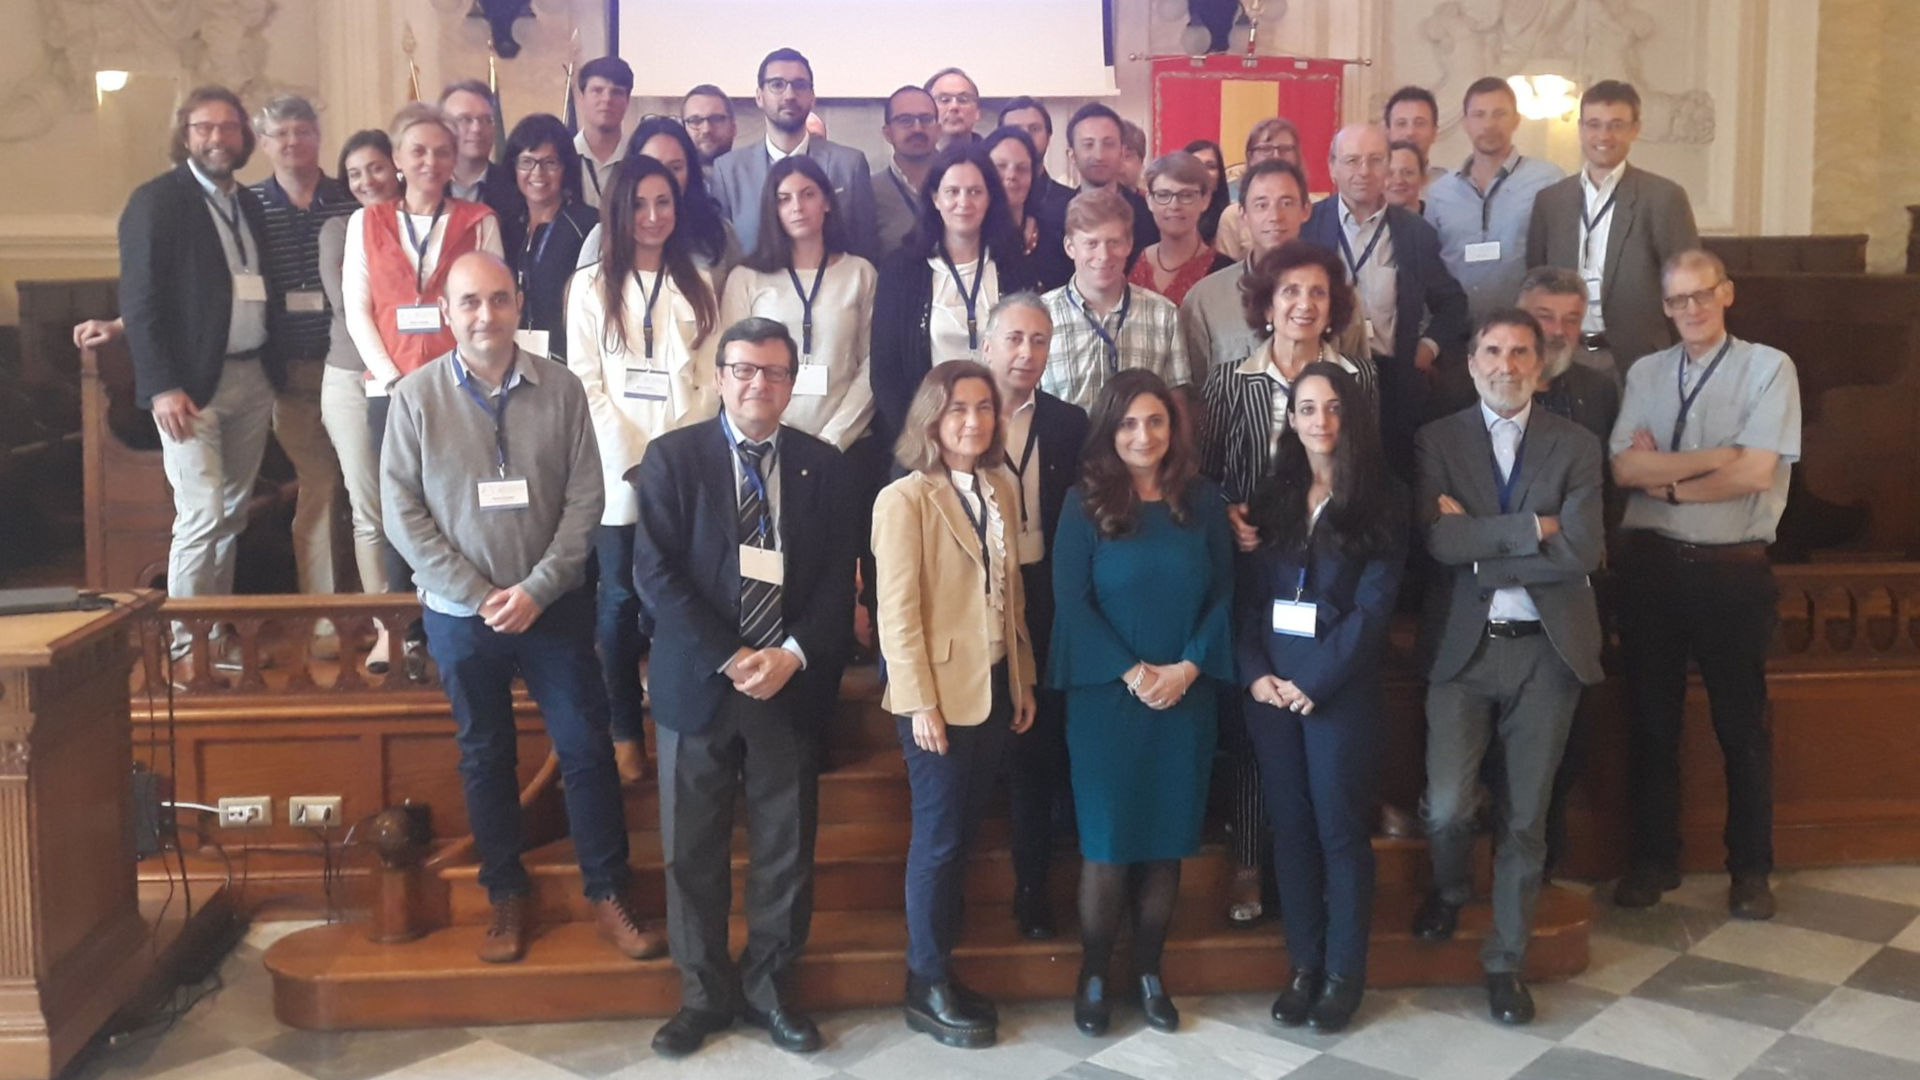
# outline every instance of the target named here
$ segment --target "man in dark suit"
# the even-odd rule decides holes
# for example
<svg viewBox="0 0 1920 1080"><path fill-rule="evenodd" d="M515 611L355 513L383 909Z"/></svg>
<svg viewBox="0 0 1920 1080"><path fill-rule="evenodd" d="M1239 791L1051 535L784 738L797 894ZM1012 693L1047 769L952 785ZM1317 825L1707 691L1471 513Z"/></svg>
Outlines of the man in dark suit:
<svg viewBox="0 0 1920 1080"><path fill-rule="evenodd" d="M1575 360L1612 370L1618 381L1639 358L1671 346L1675 339L1662 308L1661 268L1672 255L1698 246L1698 234L1686 191L1676 182L1628 165L1627 156L1640 131L1640 97L1629 83L1603 79L1583 93L1580 110L1580 134L1584 163L1580 172L1540 191L1534 202L1527 240L1527 266L1551 265L1576 270L1585 284L1588 308L1583 327L1583 350Z"/></svg>
<svg viewBox="0 0 1920 1080"><path fill-rule="evenodd" d="M738 1016L769 1031L776 1046L795 1052L815 1051L822 1043L814 1023L787 1003L785 979L805 943L810 922L819 746L829 701L846 653L852 622L853 511L839 453L826 444L778 422L792 395L799 350L781 323L755 317L738 322L721 336L716 354L723 413L716 419L657 438L633 474L641 505L634 546L634 573L643 606L656 624L650 690L655 724L670 947L683 978L682 1007L656 1034L652 1046L663 1057L685 1056ZM744 787L751 864L747 872L748 943L736 966L728 950L733 802Z"/></svg>
<svg viewBox="0 0 1920 1080"><path fill-rule="evenodd" d="M440 107L457 133L455 170L447 191L452 197L481 202L493 209L501 222L516 222L525 214L525 203L510 165L492 160L496 144L498 121L492 94L486 84L477 80L465 80L448 85L440 96Z"/></svg>
<svg viewBox="0 0 1920 1080"><path fill-rule="evenodd" d="M1471 847L1481 765L1490 741L1498 741L1503 767L1499 783L1492 925L1481 953L1491 1014L1504 1024L1530 1023L1535 1008L1520 973L1542 875L1548 801L1582 685L1601 681L1600 632L1590 575L1603 557L1601 445L1591 432L1533 404L1542 365L1540 327L1529 314L1510 308L1491 314L1475 336L1469 367L1479 403L1425 426L1418 434L1417 513L1424 524L1428 551L1442 570L1431 579L1421 641L1429 678L1426 818L1436 886L1414 919L1415 935L1440 942L1453 935L1460 907L1472 896Z"/></svg>
<svg viewBox="0 0 1920 1080"><path fill-rule="evenodd" d="M1342 254L1356 293L1359 334L1349 347L1370 350L1379 372L1382 439L1390 467L1404 479L1413 475L1413 432L1453 398L1462 396L1459 377L1469 325L1467 294L1442 263L1438 236L1431 224L1413 212L1385 203L1385 182L1388 151L1385 131L1373 123L1343 127L1331 141L1330 172L1338 193L1315 206L1300 236Z"/></svg>
<svg viewBox="0 0 1920 1080"><path fill-rule="evenodd" d="M1033 292L1017 292L1001 298L988 315L981 358L995 376L1006 417L1007 464L1019 485L1018 551L1027 601L1025 611L1037 661L1043 671L1052 629L1053 601L1050 554L1066 492L1078 479L1081 453L1090 421L1084 409L1038 390L1047 362L1053 325L1044 300ZM1014 914L1021 935L1029 939L1053 938L1055 930L1047 892L1055 806L1067 788L1064 695L1041 687L1037 692L1037 718L1011 761L1012 851L1016 883Z"/></svg>
<svg viewBox="0 0 1920 1080"><path fill-rule="evenodd" d="M875 262L879 260L879 242L870 166L864 153L809 133L806 124L815 102L815 82L810 62L796 50L781 48L762 59L756 80L756 100L766 117L766 136L761 145L739 146L714 162L708 188L732 224L742 249L751 252L757 241L762 192L772 162L799 152L813 158L827 174L848 226L850 251Z"/></svg>
<svg viewBox="0 0 1920 1080"><path fill-rule="evenodd" d="M251 155L256 143L239 98L223 86L194 89L177 111L171 151L177 167L135 189L119 221L120 300L139 405L150 408L162 436L163 464L177 507L168 559L167 588L174 597L232 593L238 539L269 434L276 390L284 384L283 364L272 333L284 303L275 283L265 274L266 224L262 204L234 176ZM183 653L189 641L180 636L174 648Z"/></svg>

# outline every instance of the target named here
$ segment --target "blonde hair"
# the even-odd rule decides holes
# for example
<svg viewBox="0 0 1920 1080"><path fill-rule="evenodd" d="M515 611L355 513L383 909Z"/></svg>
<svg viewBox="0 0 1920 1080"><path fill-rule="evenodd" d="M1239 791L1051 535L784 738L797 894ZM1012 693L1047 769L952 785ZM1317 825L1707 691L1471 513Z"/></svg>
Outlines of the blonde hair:
<svg viewBox="0 0 1920 1080"><path fill-rule="evenodd" d="M1077 194L1069 203L1065 214L1064 231L1069 236L1078 232L1087 232L1107 224L1119 222L1130 232L1134 222L1133 210L1126 200L1114 189L1098 189Z"/></svg>
<svg viewBox="0 0 1920 1080"><path fill-rule="evenodd" d="M397 150L407 131L422 124L436 124L458 145L458 132L442 109L426 102L415 101L403 106L395 115L390 125L389 132L391 141Z"/></svg>
<svg viewBox="0 0 1920 1080"><path fill-rule="evenodd" d="M997 466L1005 458L1001 395L990 370L982 364L967 360L951 360L934 366L922 380L911 403L894 450L895 459L903 468L918 472L944 471L939 432L941 420L952 399L955 385L968 379L980 379L988 385L995 414L994 430L987 448L977 459L976 468Z"/></svg>

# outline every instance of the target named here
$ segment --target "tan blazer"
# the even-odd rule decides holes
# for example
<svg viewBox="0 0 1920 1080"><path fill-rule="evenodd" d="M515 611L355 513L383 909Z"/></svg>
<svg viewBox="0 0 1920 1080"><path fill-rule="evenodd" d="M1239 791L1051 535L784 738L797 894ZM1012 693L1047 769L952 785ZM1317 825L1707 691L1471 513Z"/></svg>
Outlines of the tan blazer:
<svg viewBox="0 0 1920 1080"><path fill-rule="evenodd" d="M990 602L981 585L983 572L979 540L951 482L945 475L914 472L881 490L874 506L872 542L877 566L878 631L888 679L882 706L899 716L938 706L948 724L968 727L985 722L991 709L990 658L987 622ZM1032 641L1025 622L1022 577L1015 566L994 566L995 573L1006 572L1003 635L1006 642L1009 686L1016 695L1036 682ZM1013 524L1018 496L1003 469L978 471L1000 513L1004 551L1019 550Z"/></svg>

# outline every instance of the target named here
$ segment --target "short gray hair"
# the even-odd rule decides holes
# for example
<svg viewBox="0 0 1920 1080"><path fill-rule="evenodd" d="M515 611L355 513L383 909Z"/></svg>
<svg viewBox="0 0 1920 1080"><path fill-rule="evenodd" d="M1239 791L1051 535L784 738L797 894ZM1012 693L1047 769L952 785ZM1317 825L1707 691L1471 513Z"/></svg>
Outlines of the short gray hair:
<svg viewBox="0 0 1920 1080"><path fill-rule="evenodd" d="M255 131L262 135L267 134L270 126L304 121L318 128L319 119L312 103L304 97L292 94L280 94L270 99L257 111L252 120Z"/></svg>
<svg viewBox="0 0 1920 1080"><path fill-rule="evenodd" d="M1683 268L1696 269L1704 268L1712 271L1723 282L1731 279L1724 262L1721 258L1705 248L1697 247L1680 251L1669 257L1662 266L1661 281L1663 285L1672 274Z"/></svg>
<svg viewBox="0 0 1920 1080"><path fill-rule="evenodd" d="M995 330L1003 315L1007 312L1017 308L1023 308L1037 312L1047 319L1051 329L1051 314L1044 301L1037 292L1030 290L1021 290L1003 296L990 308L986 322L986 330L990 334Z"/></svg>
<svg viewBox="0 0 1920 1080"><path fill-rule="evenodd" d="M1533 291L1540 291L1552 295L1576 295L1585 298L1586 294L1585 282L1577 272L1569 268L1543 265L1532 269L1525 276L1518 291L1518 296L1522 297Z"/></svg>

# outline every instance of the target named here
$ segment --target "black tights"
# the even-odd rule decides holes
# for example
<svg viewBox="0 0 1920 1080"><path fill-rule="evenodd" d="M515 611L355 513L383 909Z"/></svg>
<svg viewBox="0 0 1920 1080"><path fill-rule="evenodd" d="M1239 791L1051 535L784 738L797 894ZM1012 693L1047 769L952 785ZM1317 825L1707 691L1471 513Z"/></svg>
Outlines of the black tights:
<svg viewBox="0 0 1920 1080"><path fill-rule="evenodd" d="M1133 974L1159 974L1165 940L1178 896L1181 862L1176 858L1135 863L1082 862L1078 901L1083 940L1083 975L1106 976L1129 892L1132 900Z"/></svg>

